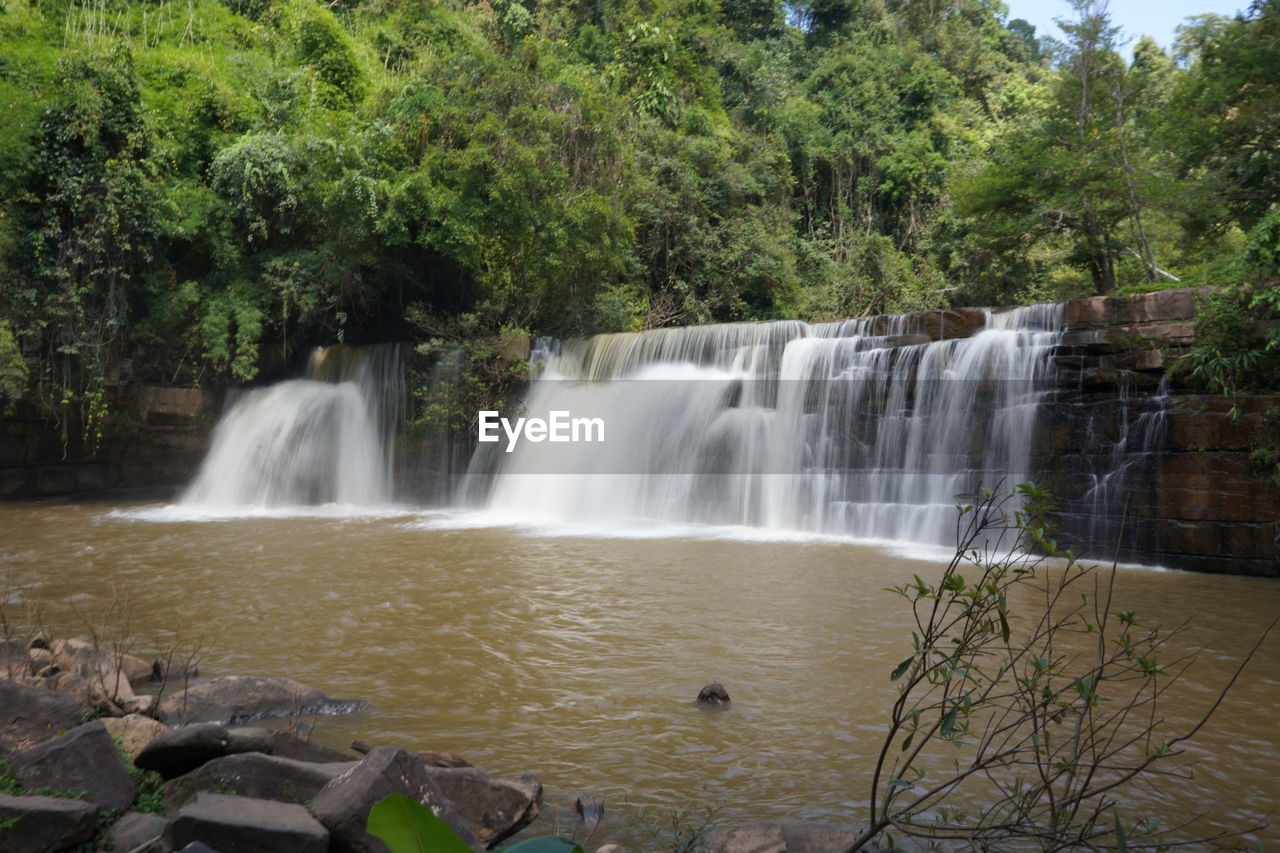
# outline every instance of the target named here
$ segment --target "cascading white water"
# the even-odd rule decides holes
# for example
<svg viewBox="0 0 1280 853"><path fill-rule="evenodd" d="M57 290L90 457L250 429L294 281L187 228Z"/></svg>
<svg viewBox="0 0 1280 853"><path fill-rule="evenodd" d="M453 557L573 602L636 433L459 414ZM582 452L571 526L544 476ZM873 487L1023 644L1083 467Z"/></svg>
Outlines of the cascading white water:
<svg viewBox="0 0 1280 853"><path fill-rule="evenodd" d="M604 444L517 444L511 453L496 445L481 446L472 471L495 473L486 506L501 513L565 522L627 522L641 519L783 529L943 544L954 542L956 496L976 487L1029 480L1038 403L1049 385L1050 354L1062 335L1061 306L1040 305L987 315L985 328L969 338L931 342L912 331L909 317L892 318L873 335L871 320L812 325L793 321L696 327L600 336L539 351L546 367L526 398L526 414L544 418L554 410L606 420Z"/></svg>
<svg viewBox="0 0 1280 853"><path fill-rule="evenodd" d="M214 432L210 450L198 474L181 499L183 505L220 509L281 507L322 504L377 505L392 500L392 439L399 426L402 391L402 367L398 346L358 348L338 346L315 350L310 360L307 377L244 392L227 411Z"/></svg>

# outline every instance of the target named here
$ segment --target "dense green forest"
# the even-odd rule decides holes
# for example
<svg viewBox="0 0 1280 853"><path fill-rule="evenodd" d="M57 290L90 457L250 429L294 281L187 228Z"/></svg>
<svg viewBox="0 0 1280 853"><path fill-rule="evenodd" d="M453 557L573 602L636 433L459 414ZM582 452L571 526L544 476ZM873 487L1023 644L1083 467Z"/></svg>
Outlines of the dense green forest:
<svg viewBox="0 0 1280 853"><path fill-rule="evenodd" d="M1173 52L1116 31L1098 0L1076 0L1061 43L1042 38L992 0L333 0L0 0L0 396L29 381L47 399L95 401L120 378L170 382L245 381L315 342L477 337L514 329L558 335L703 322L795 317L812 320L958 305L1005 304L1182 284L1245 282L1225 309L1224 347L1250 312L1280 311L1276 287L1247 289L1276 268L1280 236L1280 0L1260 0L1236 18L1205 15L1187 20Z"/></svg>

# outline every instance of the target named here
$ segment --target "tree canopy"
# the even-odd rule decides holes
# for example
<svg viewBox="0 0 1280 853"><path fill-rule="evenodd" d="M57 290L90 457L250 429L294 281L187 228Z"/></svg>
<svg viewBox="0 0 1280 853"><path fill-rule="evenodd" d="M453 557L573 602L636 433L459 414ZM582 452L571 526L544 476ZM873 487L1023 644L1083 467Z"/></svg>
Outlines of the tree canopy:
<svg viewBox="0 0 1280 853"><path fill-rule="evenodd" d="M247 380L315 342L407 339L422 327L469 335L513 329L560 335L710 321L854 316L880 312L1063 298L1221 277L1280 195L1280 76L1275 73L1280 0L1259 0L1242 16L1190 19L1173 53L1117 32L1100 0L1076 0L1063 43L1042 39L995 0L806 0L333 0L4 0L0 12L0 327L9 364L20 346L47 393L85 400L122 376L169 382Z"/></svg>

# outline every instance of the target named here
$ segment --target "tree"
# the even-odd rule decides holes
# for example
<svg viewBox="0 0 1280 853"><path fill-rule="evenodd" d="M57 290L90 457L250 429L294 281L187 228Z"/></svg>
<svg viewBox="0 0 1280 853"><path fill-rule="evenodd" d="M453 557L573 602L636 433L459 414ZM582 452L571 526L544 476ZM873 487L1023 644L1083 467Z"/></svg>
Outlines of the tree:
<svg viewBox="0 0 1280 853"><path fill-rule="evenodd" d="M1178 840L1179 825L1164 829L1156 820L1125 819L1119 808L1124 787L1146 776L1180 776L1175 760L1186 742L1206 724L1276 623L1266 629L1203 716L1182 731L1168 731L1159 712L1190 658L1164 659L1177 632L1146 626L1137 612L1122 608L1112 597L1113 575L1082 564L1058 549L1047 529L1048 496L1042 488L1021 484L1011 496L984 490L959 509L957 552L936 584L918 577L893 590L910 605L914 619L911 650L890 675L899 688L871 783L869 824L849 850L857 850L887 831L938 841L964 842L974 849L1008 849L1027 842L1042 850L1169 848L1204 844L1230 835ZM960 808L951 798L964 788L981 790L981 807ZM1018 619L1017 601L1035 601L1030 619ZM1065 568L1051 569L1045 559L1066 556Z"/></svg>
<svg viewBox="0 0 1280 853"><path fill-rule="evenodd" d="M1266 214L1280 194L1280 76L1276 72L1276 52L1280 37L1280 0L1254 0L1246 15L1233 19L1202 15L1181 31L1180 48L1183 58L1192 66L1174 94L1174 140L1180 152L1185 175L1196 176L1202 169L1213 191L1244 230L1252 229ZM1208 219L1205 227L1221 228L1221 220Z"/></svg>
<svg viewBox="0 0 1280 853"><path fill-rule="evenodd" d="M1166 274L1158 265L1148 222L1154 209L1169 205L1179 190L1167 166L1149 147L1151 106L1162 98L1161 53L1153 43L1141 43L1133 64L1127 67L1116 51L1119 31L1111 24L1103 1L1075 0L1076 18L1061 24L1068 37L1042 107L1011 122L1006 131L993 142L988 161L975 171L960 174L953 185L959 212L977 232L1003 236L1010 244L1065 242L1064 260L1088 272L1094 293L1109 293L1118 283L1117 266L1123 258L1137 257L1148 282Z"/></svg>

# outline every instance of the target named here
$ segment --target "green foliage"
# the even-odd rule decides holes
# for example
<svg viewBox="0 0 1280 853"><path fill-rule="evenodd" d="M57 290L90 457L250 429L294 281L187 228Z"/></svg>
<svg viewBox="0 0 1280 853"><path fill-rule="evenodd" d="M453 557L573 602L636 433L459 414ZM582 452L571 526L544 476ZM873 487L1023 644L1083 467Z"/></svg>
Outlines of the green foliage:
<svg viewBox="0 0 1280 853"><path fill-rule="evenodd" d="M395 792L374 804L369 813L367 831L384 842L393 853L467 853L470 848L449 827L446 823L437 817L424 805Z"/></svg>
<svg viewBox="0 0 1280 853"><path fill-rule="evenodd" d="M22 396L25 390L28 376L28 367L17 342L6 321L0 318L0 400L14 400Z"/></svg>
<svg viewBox="0 0 1280 853"><path fill-rule="evenodd" d="M648 810L642 810L640 814L640 831L644 835L646 849L664 850L670 853L700 853L707 849L707 843L717 821L717 810L712 806L687 807L656 815Z"/></svg>
<svg viewBox="0 0 1280 853"><path fill-rule="evenodd" d="M1228 268L1228 272L1239 284L1218 289L1200 301L1196 324L1197 342L1173 368L1177 371L1185 371L1211 392L1235 398L1242 393L1266 392L1280 389L1280 209L1264 216L1251 233L1246 246ZM1239 415L1233 406L1232 416Z"/></svg>
<svg viewBox="0 0 1280 853"><path fill-rule="evenodd" d="M770 0L447 4L431 0L326 4L303 0L195 0L184 7L136 0L42 4L13 0L0 18L0 298L10 337L24 342L31 391L65 422L79 424L116 381L244 382L319 342L404 340L413 336L409 305L490 340L507 328L560 336L695 322L843 316L1061 297L1182 280L1213 284L1276 199L1274 80L1268 64L1277 0L1260 0L1241 18L1197 18L1184 32L1176 58L1141 40L1127 58L1102 8L1082 0L1061 51L985 0L938 3L818 0L791 6ZM12 387L17 363L0 337L0 376ZM1254 287L1257 304L1270 311L1273 291Z"/></svg>
<svg viewBox="0 0 1280 853"><path fill-rule="evenodd" d="M470 849L443 820L439 818L425 805L394 792L372 806L367 823L367 831L384 842L392 853L467 853ZM583 853L581 846L552 835L530 839L498 848L499 850L523 853Z"/></svg>

